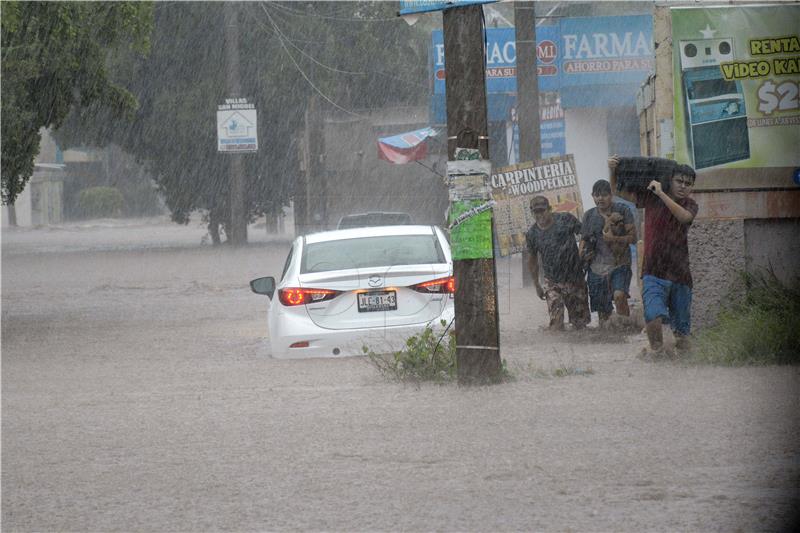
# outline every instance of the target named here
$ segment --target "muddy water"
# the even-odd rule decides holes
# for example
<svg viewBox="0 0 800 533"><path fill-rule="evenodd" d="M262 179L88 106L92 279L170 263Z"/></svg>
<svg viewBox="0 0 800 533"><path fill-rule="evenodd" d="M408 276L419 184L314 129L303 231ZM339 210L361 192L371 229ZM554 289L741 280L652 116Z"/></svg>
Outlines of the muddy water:
<svg viewBox="0 0 800 533"><path fill-rule="evenodd" d="M2 232L2 524L6 531L324 530L575 531L775 530L787 526L800 501L799 369L783 367L732 369L645 363L634 358L644 339L542 333L547 311L531 289L522 288L517 264L500 261L502 353L517 378L513 383L485 388L387 384L363 359L282 361L271 359L264 339L266 300L249 292L249 278L280 273L289 238L267 238L251 228L252 245L240 250L219 250L201 244L202 227L133 222ZM552 374L560 367L583 372L561 378Z"/></svg>

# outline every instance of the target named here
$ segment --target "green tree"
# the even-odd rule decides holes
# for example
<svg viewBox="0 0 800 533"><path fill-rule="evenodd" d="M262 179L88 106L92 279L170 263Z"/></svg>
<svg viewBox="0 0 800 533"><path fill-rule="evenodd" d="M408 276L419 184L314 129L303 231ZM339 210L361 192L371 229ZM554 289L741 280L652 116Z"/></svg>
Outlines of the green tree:
<svg viewBox="0 0 800 533"><path fill-rule="evenodd" d="M7 2L0 3L2 62L2 203L12 204L31 176L39 147L41 127L58 128L73 107L81 108L91 105L102 105L111 111L115 117L122 117L136 110L136 100L128 90L110 80L107 68L108 55L117 48L128 47L141 55L147 52L152 24L152 3L139 2Z"/></svg>
<svg viewBox="0 0 800 533"><path fill-rule="evenodd" d="M427 53L428 33L409 26L396 16L396 4L381 2L238 3L241 95L226 95L222 3L157 3L151 53L148 57L120 56L114 72L140 103L132 122L113 121L110 111L97 104L76 110L58 137L67 144L117 144L143 162L156 181L175 222L186 223L194 210L205 213L213 241L219 242L219 227L227 225L229 214L228 158L232 155L217 153L216 108L226 97L239 96L250 98L258 111L259 153L235 155L242 158L246 182L248 219L277 212L289 202L299 165L297 143L309 97L316 92L328 109L340 108L352 111L401 104L417 104L427 98Z"/></svg>

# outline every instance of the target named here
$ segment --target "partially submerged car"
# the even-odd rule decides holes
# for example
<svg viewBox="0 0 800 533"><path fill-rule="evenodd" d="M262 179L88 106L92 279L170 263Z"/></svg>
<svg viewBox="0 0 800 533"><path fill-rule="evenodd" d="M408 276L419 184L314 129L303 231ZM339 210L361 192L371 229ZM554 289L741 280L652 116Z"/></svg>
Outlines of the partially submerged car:
<svg viewBox="0 0 800 533"><path fill-rule="evenodd" d="M328 357L363 355L364 346L377 353L386 353L403 348L406 339L429 326L442 330L441 323L451 324L454 318L453 301L455 286L450 248L443 231L436 226L400 225L337 230L300 236L294 240L280 279L262 277L249 282L253 291L270 297L268 324L273 358Z"/></svg>
<svg viewBox="0 0 800 533"><path fill-rule="evenodd" d="M367 213L352 214L341 217L337 225L337 229L343 229L389 225L409 225L413 223L410 214L401 212L369 212Z"/></svg>

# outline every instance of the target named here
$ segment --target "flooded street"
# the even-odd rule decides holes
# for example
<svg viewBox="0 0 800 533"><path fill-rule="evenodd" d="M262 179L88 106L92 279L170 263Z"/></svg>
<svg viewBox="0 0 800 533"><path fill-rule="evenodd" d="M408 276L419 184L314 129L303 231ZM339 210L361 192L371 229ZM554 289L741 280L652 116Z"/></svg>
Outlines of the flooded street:
<svg viewBox="0 0 800 533"><path fill-rule="evenodd" d="M267 238L262 228L250 228L250 244L238 250L201 244L206 230L197 223L179 227L158 218L145 221L76 224L47 229L2 229L2 523L5 531L409 530L414 531L676 531L780 530L789 526L800 503L800 372L797 367L723 368L642 362L635 357L645 337L609 339L595 332L550 334L541 331L549 317L533 288L521 287L520 260L499 260L501 352L516 379L508 384L475 388L387 383L364 358L277 360L270 357L266 328L267 299L249 292L248 280L281 272L290 237Z"/></svg>

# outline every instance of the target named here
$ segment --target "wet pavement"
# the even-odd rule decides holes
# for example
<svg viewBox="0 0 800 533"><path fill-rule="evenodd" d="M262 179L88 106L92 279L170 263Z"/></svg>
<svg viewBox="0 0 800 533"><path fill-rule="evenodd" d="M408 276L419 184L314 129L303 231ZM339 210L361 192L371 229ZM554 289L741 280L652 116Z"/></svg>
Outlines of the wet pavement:
<svg viewBox="0 0 800 533"><path fill-rule="evenodd" d="M781 530L800 506L800 371L795 367L721 368L642 362L635 357L645 338L602 335L598 332L551 334L542 331L547 311L532 288L522 288L519 261L498 261L502 355L515 377L511 383L488 387L388 384L364 358L283 361L270 358L265 319L267 300L249 292L250 278L280 274L290 237L268 237L262 228L251 228L251 245L235 250L203 244L206 231L197 223L184 227L153 219L145 221L98 221L46 229L6 229L2 233L2 524L5 531L208 531L212 530L483 531L676 531Z"/></svg>

